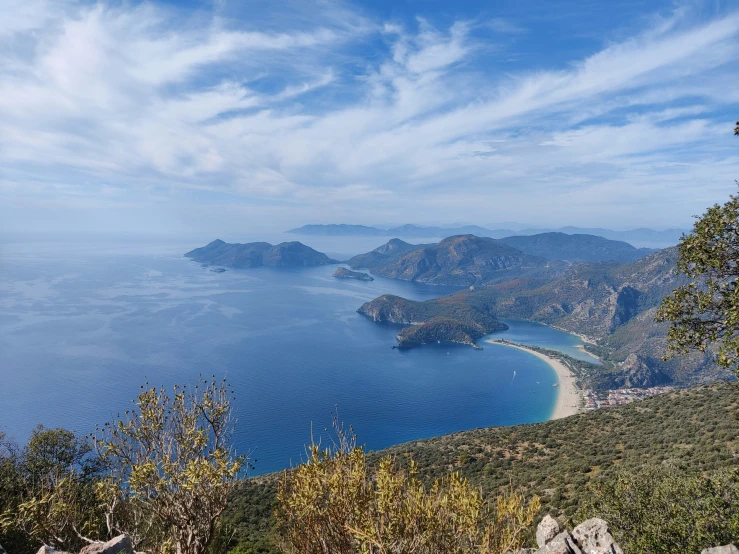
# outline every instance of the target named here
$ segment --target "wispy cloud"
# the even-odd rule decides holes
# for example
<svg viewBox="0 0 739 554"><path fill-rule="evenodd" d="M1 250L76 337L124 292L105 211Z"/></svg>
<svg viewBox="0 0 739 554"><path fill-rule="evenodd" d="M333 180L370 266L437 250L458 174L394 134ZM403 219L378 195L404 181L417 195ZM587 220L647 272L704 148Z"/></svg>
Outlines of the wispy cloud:
<svg viewBox="0 0 739 554"><path fill-rule="evenodd" d="M700 20L684 8L652 20L652 25L553 68L504 65L510 52L495 42L498 35L530 37L525 24L502 18L435 25L421 15L413 22L383 21L347 4L330 3L330 8L285 19L282 23L234 20L216 11L184 12L151 4L118 5L7 0L0 32L0 164L4 168L0 195L8 214L16 206L43 214L50 194L70 204L106 206L166 198L184 214L209 204L221 205L225 194L234 205L271 205L251 222L260 226L296 223L312 212L311 220L338 221L350 216L363 223L406 220L468 220L484 223L502 218L553 223L675 225L727 194L739 157L727 130L738 107L739 11ZM33 220L16 216L13 225ZM671 201L670 209L655 209Z"/></svg>

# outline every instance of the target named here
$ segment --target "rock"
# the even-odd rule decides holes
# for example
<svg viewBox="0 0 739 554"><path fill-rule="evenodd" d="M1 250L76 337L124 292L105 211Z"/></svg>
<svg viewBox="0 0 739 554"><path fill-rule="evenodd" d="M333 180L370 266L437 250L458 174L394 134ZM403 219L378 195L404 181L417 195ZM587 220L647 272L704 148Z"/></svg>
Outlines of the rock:
<svg viewBox="0 0 739 554"><path fill-rule="evenodd" d="M556 519L547 514L538 525L536 535L536 540L539 547L542 548L550 541L556 537L562 530L562 528Z"/></svg>
<svg viewBox="0 0 739 554"><path fill-rule="evenodd" d="M739 554L739 549L732 544L728 545L722 546L705 549L700 554Z"/></svg>
<svg viewBox="0 0 739 554"><path fill-rule="evenodd" d="M37 554L64 554L63 552L46 545L43 545L37 552ZM5 552L1 547L0 549L1 552Z"/></svg>
<svg viewBox="0 0 739 554"><path fill-rule="evenodd" d="M604 520L597 518L592 518L580 524L573 530L572 534L577 543L585 554L623 554L622 550L615 542L611 534L609 533L607 524Z"/></svg>
<svg viewBox="0 0 739 554"><path fill-rule="evenodd" d="M537 551L537 554L585 554L578 546L573 537L566 529L557 535L542 548Z"/></svg>
<svg viewBox="0 0 739 554"><path fill-rule="evenodd" d="M134 552L131 540L128 536L124 534L116 537L105 543L99 542L93 543L83 548L80 552L80 554L134 554Z"/></svg>

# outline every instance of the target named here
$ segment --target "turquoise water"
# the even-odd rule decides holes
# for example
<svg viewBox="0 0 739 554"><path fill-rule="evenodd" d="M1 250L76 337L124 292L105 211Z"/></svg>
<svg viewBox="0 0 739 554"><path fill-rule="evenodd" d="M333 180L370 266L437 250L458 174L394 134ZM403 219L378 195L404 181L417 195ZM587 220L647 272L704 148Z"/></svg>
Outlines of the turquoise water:
<svg viewBox="0 0 739 554"><path fill-rule="evenodd" d="M35 425L62 426L86 433L128 407L143 382L169 385L196 380L198 373L226 375L236 390L236 448L256 459L256 473L278 470L301 460L312 429L317 438L331 422L330 411L338 404L340 418L355 427L360 443L371 449L476 427L534 422L548 419L556 403L556 375L546 363L523 351L486 344L483 351L451 344L435 344L408 351L394 350L396 327L375 324L355 312L362 303L387 292L420 301L455 291L451 288L427 286L381 278L368 282L332 278L333 266L295 270L251 269L215 274L181 257L186 245L85 250L4 249L0 265L0 426L22 443ZM573 352L577 337L528 322L510 322L511 330L496 336Z"/></svg>

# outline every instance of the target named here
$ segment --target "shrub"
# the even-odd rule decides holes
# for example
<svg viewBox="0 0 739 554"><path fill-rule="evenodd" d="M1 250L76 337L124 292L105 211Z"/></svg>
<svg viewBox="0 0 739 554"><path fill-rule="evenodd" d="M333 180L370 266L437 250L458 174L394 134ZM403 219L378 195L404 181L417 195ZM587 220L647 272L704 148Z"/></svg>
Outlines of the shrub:
<svg viewBox="0 0 739 554"><path fill-rule="evenodd" d="M427 490L418 478L417 465L411 461L408 471L400 470L390 456L381 459L376 469L370 470L363 449L340 433L339 447L322 450L316 445L310 446L308 462L283 474L277 493L277 526L282 548L287 554L375 553L442 554L496 554L510 551L520 546L525 531L532 523L541 505L537 497L526 503L522 495L510 490L490 503L484 501L480 492L456 472L437 480Z"/></svg>

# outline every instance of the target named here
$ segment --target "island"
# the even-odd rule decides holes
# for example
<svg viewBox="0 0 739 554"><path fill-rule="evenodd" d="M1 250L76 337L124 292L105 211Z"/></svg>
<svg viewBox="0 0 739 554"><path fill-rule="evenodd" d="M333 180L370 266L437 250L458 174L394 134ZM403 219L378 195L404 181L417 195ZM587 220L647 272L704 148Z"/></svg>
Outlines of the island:
<svg viewBox="0 0 739 554"><path fill-rule="evenodd" d="M215 267L217 268L211 268L210 271L216 273L222 273L228 271L224 268L220 267Z"/></svg>
<svg viewBox="0 0 739 554"><path fill-rule="evenodd" d="M332 276L338 278L353 279L365 281L374 281L373 277L363 272L354 271L347 269L343 267L339 267L333 272Z"/></svg>
<svg viewBox="0 0 739 554"><path fill-rule="evenodd" d="M286 242L274 245L264 242L257 242L241 244L237 243L230 244L218 239L203 247L188 252L183 255L206 266L221 266L235 268L274 267L307 267L336 264L339 262L297 241Z"/></svg>
<svg viewBox="0 0 739 554"><path fill-rule="evenodd" d="M430 343L445 341L468 345L480 350L476 340L495 331L508 329L507 326L496 318L492 309L493 303L484 301L484 295L470 295L470 291L463 291L449 297L443 297L421 302L408 300L392 295L384 295L362 305L357 311L378 323L393 323L407 325L396 336L398 343L395 348L410 348Z"/></svg>

